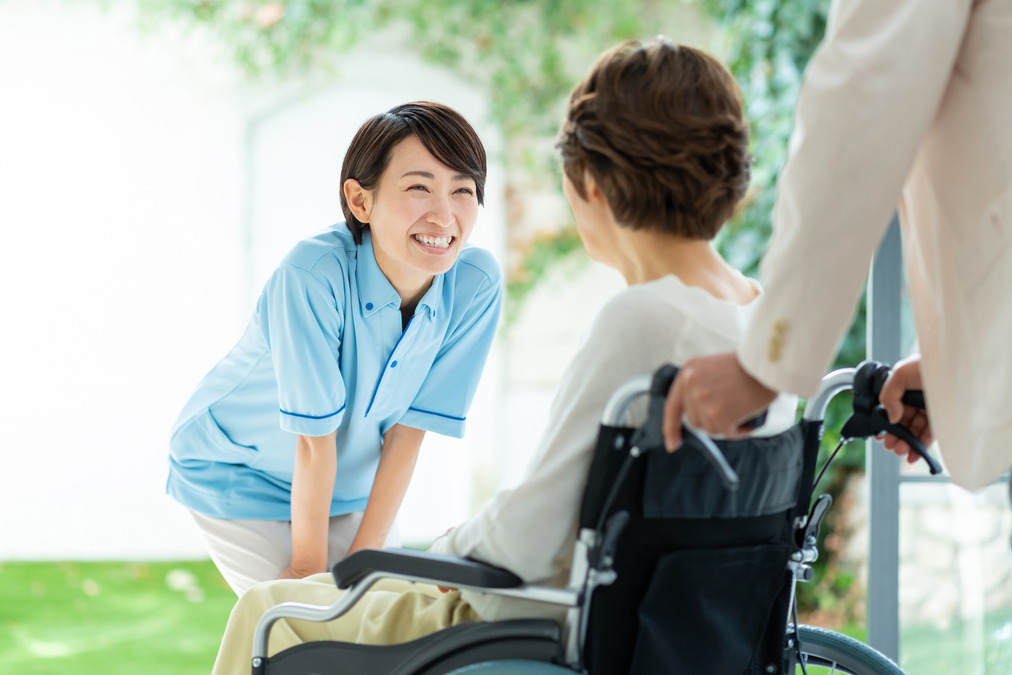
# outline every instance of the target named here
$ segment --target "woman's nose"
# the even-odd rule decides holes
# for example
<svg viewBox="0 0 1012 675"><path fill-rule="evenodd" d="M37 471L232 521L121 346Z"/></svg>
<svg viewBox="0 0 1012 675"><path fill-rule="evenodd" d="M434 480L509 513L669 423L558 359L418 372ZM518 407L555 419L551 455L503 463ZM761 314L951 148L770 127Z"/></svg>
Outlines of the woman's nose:
<svg viewBox="0 0 1012 675"><path fill-rule="evenodd" d="M435 198L428 216L429 223L443 227L448 227L454 222L454 216L449 199L443 198Z"/></svg>

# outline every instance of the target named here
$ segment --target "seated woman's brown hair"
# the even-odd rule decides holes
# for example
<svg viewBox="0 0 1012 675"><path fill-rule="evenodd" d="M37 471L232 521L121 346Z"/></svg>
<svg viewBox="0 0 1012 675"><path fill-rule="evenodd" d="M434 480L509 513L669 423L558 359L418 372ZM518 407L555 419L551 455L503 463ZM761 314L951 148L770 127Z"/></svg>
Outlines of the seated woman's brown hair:
<svg viewBox="0 0 1012 675"><path fill-rule="evenodd" d="M586 198L584 176L588 170L604 195L618 223L634 229L655 229L694 239L712 239L730 217L749 185L748 127L744 119L741 92L732 75L716 59L701 51L672 43L660 37L646 43L630 41L605 52L573 92L557 145L561 152L565 173L582 198Z"/></svg>

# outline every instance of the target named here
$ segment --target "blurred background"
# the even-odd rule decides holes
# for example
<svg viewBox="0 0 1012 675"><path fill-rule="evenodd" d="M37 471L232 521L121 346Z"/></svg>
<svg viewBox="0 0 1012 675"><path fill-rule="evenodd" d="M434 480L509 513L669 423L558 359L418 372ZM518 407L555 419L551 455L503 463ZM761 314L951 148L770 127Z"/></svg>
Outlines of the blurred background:
<svg viewBox="0 0 1012 675"><path fill-rule="evenodd" d="M471 241L494 252L508 276L506 311L462 441L429 435L399 521L406 543L423 547L482 503L496 487L517 481L543 427L554 388L599 304L623 285L620 276L585 259L563 198L553 142L568 91L601 51L626 38L663 34L724 58L742 85L753 130L753 190L715 244L730 261L753 276L769 235L769 214L801 73L824 30L827 0L581 0L492 2L487 0L0 0L0 353L4 358L0 420L0 672L196 672L207 672L234 598L210 563L185 510L164 495L169 428L196 383L238 339L267 275L295 242L341 219L338 178L345 147L363 120L400 102L430 98L456 107L476 126L491 155L486 203ZM901 661L913 673L1012 673L1012 606L1008 544L1012 524L1003 487L971 495L943 484L906 486L901 493ZM827 478L838 500L817 579L802 599L808 621L863 635L867 543L863 448L853 447ZM865 356L863 302L839 360L853 366Z"/></svg>

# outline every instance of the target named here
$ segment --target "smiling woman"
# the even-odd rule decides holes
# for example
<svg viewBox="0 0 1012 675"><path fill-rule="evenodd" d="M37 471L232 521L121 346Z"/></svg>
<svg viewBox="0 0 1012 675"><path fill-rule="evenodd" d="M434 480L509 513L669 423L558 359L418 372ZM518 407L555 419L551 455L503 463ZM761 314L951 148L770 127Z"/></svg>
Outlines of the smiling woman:
<svg viewBox="0 0 1012 675"><path fill-rule="evenodd" d="M486 168L485 150L470 124L454 110L436 103L420 102L398 106L367 121L352 140L342 170L342 206L347 220L297 244L267 282L245 333L229 354L204 378L180 415L172 434L168 492L192 512L205 537L212 559L237 594L256 582L280 577L299 577L325 570L352 551L398 543L391 527L409 482L425 430L459 438L496 328L502 296L502 276L494 259L484 250L465 246L483 199Z"/></svg>

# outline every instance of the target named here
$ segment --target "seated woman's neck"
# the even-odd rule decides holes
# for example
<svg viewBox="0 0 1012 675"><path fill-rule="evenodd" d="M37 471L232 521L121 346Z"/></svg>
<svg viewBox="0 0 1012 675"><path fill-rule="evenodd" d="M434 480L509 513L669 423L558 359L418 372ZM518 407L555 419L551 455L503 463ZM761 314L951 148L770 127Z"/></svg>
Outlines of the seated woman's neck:
<svg viewBox="0 0 1012 675"><path fill-rule="evenodd" d="M615 267L624 277L629 286L656 280L668 275L675 275L686 285L700 288L717 298L740 304L750 302L757 294L755 287L742 275L724 260L707 240L687 238L651 230L633 230L621 227L616 236Z"/></svg>

